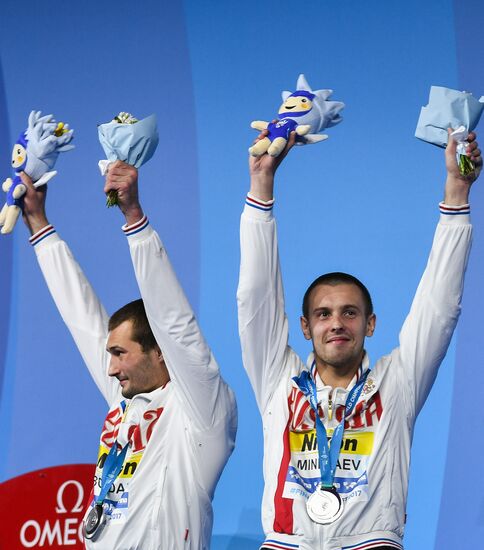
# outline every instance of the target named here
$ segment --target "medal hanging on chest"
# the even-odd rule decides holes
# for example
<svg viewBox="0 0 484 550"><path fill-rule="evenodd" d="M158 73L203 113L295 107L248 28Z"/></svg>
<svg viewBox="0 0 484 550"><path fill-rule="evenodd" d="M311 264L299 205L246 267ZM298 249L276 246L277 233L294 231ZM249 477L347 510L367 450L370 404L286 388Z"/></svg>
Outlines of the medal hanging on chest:
<svg viewBox="0 0 484 550"><path fill-rule="evenodd" d="M91 509L84 522L83 529L84 538L92 540L96 540L106 524L106 515L103 503L113 483L118 476L123 466L128 447L127 443L118 454L117 451L118 443L114 442L106 459L103 468L101 482L101 489L99 494L95 499L93 508Z"/></svg>
<svg viewBox="0 0 484 550"><path fill-rule="evenodd" d="M85 539L95 540L101 531L104 526L106 522L106 518L102 504L96 504L91 510L85 520L83 528L83 534Z"/></svg>
<svg viewBox="0 0 484 550"><path fill-rule="evenodd" d="M344 417L333 432L330 446L328 442L327 433L318 411L317 389L315 382L308 371L304 370L299 377L293 377L294 381L306 397L315 413L316 432L321 478L320 484L309 497L306 504L307 513L313 522L321 524L329 524L340 518L343 512L344 504L333 483L343 438L345 420L352 412L357 402L370 371L369 368L349 392L346 400Z"/></svg>
<svg viewBox="0 0 484 550"><path fill-rule="evenodd" d="M306 504L307 511L309 516L315 523L326 524L334 522L341 516L344 507L341 498L334 487L330 488L326 488L321 484L310 496Z"/></svg>

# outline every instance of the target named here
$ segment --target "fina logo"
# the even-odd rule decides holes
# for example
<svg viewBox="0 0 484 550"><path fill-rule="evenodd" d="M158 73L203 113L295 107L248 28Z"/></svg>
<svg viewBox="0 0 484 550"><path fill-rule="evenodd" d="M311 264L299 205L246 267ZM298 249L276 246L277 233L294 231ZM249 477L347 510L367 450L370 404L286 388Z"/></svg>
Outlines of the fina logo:
<svg viewBox="0 0 484 550"><path fill-rule="evenodd" d="M82 518L72 518L64 517L56 519L52 526L47 519L42 527L37 520L29 520L24 523L20 532L20 540L23 547L27 548L57 546L72 546L83 542L82 529ZM68 480L61 485L57 492L57 506L54 511L59 515L64 514L77 514L82 512L82 504L84 497L84 489L80 482L76 480ZM73 507L69 511L66 507L64 501L64 491L69 485L73 485L77 490L77 498Z"/></svg>

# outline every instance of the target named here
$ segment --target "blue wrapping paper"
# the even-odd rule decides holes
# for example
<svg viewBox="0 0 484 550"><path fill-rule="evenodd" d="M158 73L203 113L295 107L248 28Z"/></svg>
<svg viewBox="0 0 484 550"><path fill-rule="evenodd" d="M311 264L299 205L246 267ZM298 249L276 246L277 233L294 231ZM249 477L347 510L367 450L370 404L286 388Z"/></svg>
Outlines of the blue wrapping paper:
<svg viewBox="0 0 484 550"><path fill-rule="evenodd" d="M422 107L414 136L429 143L445 148L447 144L448 138L447 128L457 128L463 125L468 131L472 131L477 125L481 116L484 105L484 96L478 100L469 93L459 91L444 87L432 86L430 90L429 98L429 102L427 106Z"/></svg>
<svg viewBox="0 0 484 550"><path fill-rule="evenodd" d="M109 162L120 160L138 168L148 161L153 156L159 141L156 117L154 114L145 118L134 124L121 124L114 121L100 125L98 129L99 140L103 148Z"/></svg>

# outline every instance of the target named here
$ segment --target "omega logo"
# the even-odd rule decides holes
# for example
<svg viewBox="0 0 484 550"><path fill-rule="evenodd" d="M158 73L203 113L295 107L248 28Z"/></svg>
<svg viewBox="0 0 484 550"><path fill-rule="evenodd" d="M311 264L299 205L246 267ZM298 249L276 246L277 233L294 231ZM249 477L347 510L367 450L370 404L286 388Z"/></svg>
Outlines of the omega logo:
<svg viewBox="0 0 484 550"><path fill-rule="evenodd" d="M57 497L57 503L56 512L59 514L63 513L67 513L63 500L64 492L65 488L69 485L74 485L77 489L78 496L76 502L74 506L70 511L72 513L78 513L82 511L82 504L84 496L84 490L80 482L76 480L68 480L61 485L58 490Z"/></svg>
<svg viewBox="0 0 484 550"><path fill-rule="evenodd" d="M66 517L64 516L57 519L52 523L47 519L42 526L38 521L33 519L26 521L23 525L20 531L20 541L23 547L27 548L40 547L63 546L73 546L83 542L82 529L82 517ZM59 488L57 492L57 505L55 509L56 514L78 514L83 511L82 504L84 497L84 491L83 487L79 481L71 479L63 483ZM64 494L67 487L73 485L77 491L77 496L73 505L66 507L65 498Z"/></svg>

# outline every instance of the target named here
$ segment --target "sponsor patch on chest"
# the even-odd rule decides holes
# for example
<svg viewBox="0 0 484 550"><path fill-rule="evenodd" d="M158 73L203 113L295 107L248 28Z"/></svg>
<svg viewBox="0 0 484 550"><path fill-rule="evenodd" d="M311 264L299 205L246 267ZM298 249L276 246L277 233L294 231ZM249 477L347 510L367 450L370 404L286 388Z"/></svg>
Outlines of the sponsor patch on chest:
<svg viewBox="0 0 484 550"><path fill-rule="evenodd" d="M358 403L353 412L345 421L345 430L335 473L334 484L343 501L355 501L368 500L368 464L374 448L375 432L382 414L382 409L379 391L372 395L368 401L362 400ZM311 408L302 415L300 406L294 411L299 418L300 430L295 430L294 421L290 424L289 439L290 458L283 491L283 498L307 500L318 486L321 480L321 474L316 430L314 424L314 417L310 417ZM327 428L328 441L330 446L333 428ZM342 421L343 408L340 413L338 420Z"/></svg>
<svg viewBox="0 0 484 550"><path fill-rule="evenodd" d="M103 468L111 447L118 440L121 431L126 431L129 448L120 472L110 487L103 503L104 511L108 522L117 523L122 523L126 521L129 510L130 490L130 484L134 475L139 467L145 451L154 429L163 411L163 406L155 409L150 409L143 412L139 422L124 424L125 416L122 410L115 409L109 412L105 421L101 435L98 457L94 479L94 495L98 496L101 492L102 484Z"/></svg>

